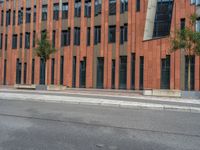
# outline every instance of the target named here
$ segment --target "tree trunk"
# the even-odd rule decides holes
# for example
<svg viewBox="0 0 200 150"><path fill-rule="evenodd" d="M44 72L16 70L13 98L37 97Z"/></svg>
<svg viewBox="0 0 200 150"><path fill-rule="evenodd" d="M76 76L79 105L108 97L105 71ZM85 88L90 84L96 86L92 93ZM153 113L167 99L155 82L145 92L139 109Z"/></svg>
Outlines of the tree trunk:
<svg viewBox="0 0 200 150"><path fill-rule="evenodd" d="M188 91L192 90L191 89L191 56L188 56Z"/></svg>

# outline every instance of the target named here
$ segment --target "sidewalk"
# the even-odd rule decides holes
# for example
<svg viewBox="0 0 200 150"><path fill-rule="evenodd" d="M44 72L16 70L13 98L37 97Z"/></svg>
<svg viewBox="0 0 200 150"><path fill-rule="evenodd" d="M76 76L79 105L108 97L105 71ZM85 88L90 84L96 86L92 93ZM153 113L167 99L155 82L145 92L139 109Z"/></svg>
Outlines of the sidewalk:
<svg viewBox="0 0 200 150"><path fill-rule="evenodd" d="M108 106L119 107L129 108L146 109L169 110L177 111L196 112L200 113L200 100L194 99L169 98L163 97L156 97L142 96L140 91L132 91L110 90L87 89L71 89L60 91L46 91L18 90L10 88L0 88L0 100L13 100L36 101L53 102L62 103L69 103L76 104L95 105Z"/></svg>

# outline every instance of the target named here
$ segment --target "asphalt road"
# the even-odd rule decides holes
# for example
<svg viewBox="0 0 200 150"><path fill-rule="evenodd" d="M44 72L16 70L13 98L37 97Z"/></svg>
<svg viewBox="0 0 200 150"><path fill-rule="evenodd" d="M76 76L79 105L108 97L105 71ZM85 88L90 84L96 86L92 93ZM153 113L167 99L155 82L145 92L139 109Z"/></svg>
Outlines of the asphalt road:
<svg viewBox="0 0 200 150"><path fill-rule="evenodd" d="M120 108L108 107L64 104L52 103L24 101L12 101L0 100L0 150L200 150L200 113L194 113L152 110Z"/></svg>

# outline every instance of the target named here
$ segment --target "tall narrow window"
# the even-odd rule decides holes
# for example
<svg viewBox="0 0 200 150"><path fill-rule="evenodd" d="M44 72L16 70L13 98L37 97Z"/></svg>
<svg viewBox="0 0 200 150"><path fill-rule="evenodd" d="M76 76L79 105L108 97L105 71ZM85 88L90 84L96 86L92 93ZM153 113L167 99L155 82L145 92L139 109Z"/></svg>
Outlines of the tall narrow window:
<svg viewBox="0 0 200 150"><path fill-rule="evenodd" d="M181 30L185 29L185 18L181 18L180 22L180 26Z"/></svg>
<svg viewBox="0 0 200 150"><path fill-rule="evenodd" d="M13 14L13 27L15 25L16 21L16 11L14 9Z"/></svg>
<svg viewBox="0 0 200 150"><path fill-rule="evenodd" d="M115 86L115 60L113 58L112 63L112 87L114 90Z"/></svg>
<svg viewBox="0 0 200 150"><path fill-rule="evenodd" d="M140 0L136 0L136 12L139 12L140 10Z"/></svg>
<svg viewBox="0 0 200 150"><path fill-rule="evenodd" d="M24 84L26 84L27 78L27 63L24 63Z"/></svg>
<svg viewBox="0 0 200 150"><path fill-rule="evenodd" d="M200 32L200 18L197 18L196 23L196 31L199 32Z"/></svg>
<svg viewBox="0 0 200 150"><path fill-rule="evenodd" d="M36 35L36 31L33 31L33 40L32 38L33 42L33 47L35 47Z"/></svg>
<svg viewBox="0 0 200 150"><path fill-rule="evenodd" d="M116 15L116 0L109 0L109 15Z"/></svg>
<svg viewBox="0 0 200 150"><path fill-rule="evenodd" d="M62 48L64 46L69 46L70 44L70 28L67 29L69 30L63 30L61 34L61 44Z"/></svg>
<svg viewBox="0 0 200 150"><path fill-rule="evenodd" d="M6 13L6 26L10 25L11 17L11 10L8 10Z"/></svg>
<svg viewBox="0 0 200 150"><path fill-rule="evenodd" d="M60 85L63 85L63 81L64 71L64 56L61 56L60 63Z"/></svg>
<svg viewBox="0 0 200 150"><path fill-rule="evenodd" d="M8 47L7 43L8 45L8 35L6 33L5 38L5 50L7 50L7 45Z"/></svg>
<svg viewBox="0 0 200 150"><path fill-rule="evenodd" d="M42 21L46 21L47 19L47 5L43 5L42 8Z"/></svg>
<svg viewBox="0 0 200 150"><path fill-rule="evenodd" d="M73 59L73 74L72 81L72 85L75 89L76 85L76 56L74 56Z"/></svg>
<svg viewBox="0 0 200 150"><path fill-rule="evenodd" d="M109 43L115 43L116 37L116 26L109 26Z"/></svg>
<svg viewBox="0 0 200 150"><path fill-rule="evenodd" d="M4 79L3 84L6 85L6 84L7 80L6 82L7 78L6 75L7 77L7 60L5 58L4 63Z"/></svg>
<svg viewBox="0 0 200 150"><path fill-rule="evenodd" d="M51 63L51 84L54 84L54 80L55 66L55 60L56 59L52 58Z"/></svg>
<svg viewBox="0 0 200 150"><path fill-rule="evenodd" d="M22 48L23 36L22 32L21 34L20 32L20 48Z"/></svg>
<svg viewBox="0 0 200 150"><path fill-rule="evenodd" d="M74 10L75 8L74 13L75 17L80 17L81 15L81 0L75 0L75 5Z"/></svg>
<svg viewBox="0 0 200 150"><path fill-rule="evenodd" d="M32 59L32 72L31 79L31 83L34 84L34 83L35 79L34 81L35 75L35 59Z"/></svg>
<svg viewBox="0 0 200 150"><path fill-rule="evenodd" d="M22 24L23 22L23 8L21 8L18 12L18 25Z"/></svg>
<svg viewBox="0 0 200 150"><path fill-rule="evenodd" d="M2 9L1 14L1 26L3 26L4 22L4 11Z"/></svg>
<svg viewBox="0 0 200 150"><path fill-rule="evenodd" d="M26 8L26 23L30 23L31 21L31 8Z"/></svg>
<svg viewBox="0 0 200 150"><path fill-rule="evenodd" d="M97 88L103 88L104 78L104 58L99 57L98 59L97 57Z"/></svg>
<svg viewBox="0 0 200 150"><path fill-rule="evenodd" d="M12 49L16 49L17 47L17 34L14 34L12 37Z"/></svg>
<svg viewBox="0 0 200 150"><path fill-rule="evenodd" d="M90 44L90 27L88 27L87 30L87 46L91 45Z"/></svg>
<svg viewBox="0 0 200 150"><path fill-rule="evenodd" d="M63 3L62 6L62 19L67 19L68 17L68 3Z"/></svg>
<svg viewBox="0 0 200 150"><path fill-rule="evenodd" d="M74 30L74 45L80 45L80 28L79 27L75 27Z"/></svg>
<svg viewBox="0 0 200 150"><path fill-rule="evenodd" d="M94 31L94 43L95 45L101 42L101 26L95 26Z"/></svg>
<svg viewBox="0 0 200 150"><path fill-rule="evenodd" d="M19 59L17 59L16 68L16 84L21 84L21 63Z"/></svg>
<svg viewBox="0 0 200 150"><path fill-rule="evenodd" d="M128 0L120 0L120 13L124 13L124 12L128 11Z"/></svg>
<svg viewBox="0 0 200 150"><path fill-rule="evenodd" d="M34 6L34 13L33 22L36 22L36 17L37 13L36 6Z"/></svg>
<svg viewBox="0 0 200 150"><path fill-rule="evenodd" d="M55 44L56 36L56 30L53 30L52 39L52 47L55 48Z"/></svg>
<svg viewBox="0 0 200 150"><path fill-rule="evenodd" d="M120 88L121 89L126 89L127 79L127 57L125 56L121 56L120 59L120 65L119 76L120 86L119 84Z"/></svg>
<svg viewBox="0 0 200 150"><path fill-rule="evenodd" d="M166 56L166 58L162 59L161 62L161 68L162 66L161 71L161 89L170 89L170 56L168 56L170 55Z"/></svg>
<svg viewBox="0 0 200 150"><path fill-rule="evenodd" d="M0 49L2 49L3 41L3 33L1 33L0 38Z"/></svg>
<svg viewBox="0 0 200 150"><path fill-rule="evenodd" d="M81 88L85 88L86 86L86 58L84 58L80 63L80 86Z"/></svg>
<svg viewBox="0 0 200 150"><path fill-rule="evenodd" d="M99 15L100 13L101 15L101 9L102 5L101 7L102 3L102 0L95 0L95 16Z"/></svg>
<svg viewBox="0 0 200 150"><path fill-rule="evenodd" d="M91 18L91 0L85 0L85 12L84 16L89 18L90 16Z"/></svg>
<svg viewBox="0 0 200 150"><path fill-rule="evenodd" d="M58 20L59 18L59 4L58 3L54 4L53 10L54 8L53 13L53 18L54 20Z"/></svg>
<svg viewBox="0 0 200 150"><path fill-rule="evenodd" d="M140 56L140 73L139 84L139 88L142 89L144 88L144 56Z"/></svg>
<svg viewBox="0 0 200 150"><path fill-rule="evenodd" d="M132 54L131 58L132 56L131 64L131 69L132 67L131 71L132 69L131 74L131 85L132 89L135 89L135 54Z"/></svg>
<svg viewBox="0 0 200 150"><path fill-rule="evenodd" d="M31 33L27 32L25 34L25 48L28 49L30 48L30 34Z"/></svg>

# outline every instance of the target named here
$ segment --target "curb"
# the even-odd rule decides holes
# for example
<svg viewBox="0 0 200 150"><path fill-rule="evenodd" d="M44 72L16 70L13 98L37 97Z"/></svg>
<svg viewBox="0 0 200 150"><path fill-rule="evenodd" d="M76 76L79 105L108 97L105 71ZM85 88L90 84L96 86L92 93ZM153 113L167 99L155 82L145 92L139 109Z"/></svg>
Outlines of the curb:
<svg viewBox="0 0 200 150"><path fill-rule="evenodd" d="M185 112L200 113L200 108L198 107L193 107L183 106L173 105L157 104L137 102L109 100L103 99L83 98L70 97L60 96L44 95L37 98L38 97L31 97L31 95L29 94L21 94L10 94L8 95L4 94L0 94L0 100L9 100L16 101L14 100L27 101L45 102L52 103L59 103L74 104L85 105L102 106L124 108L144 109L160 110L167 111L178 111Z"/></svg>

